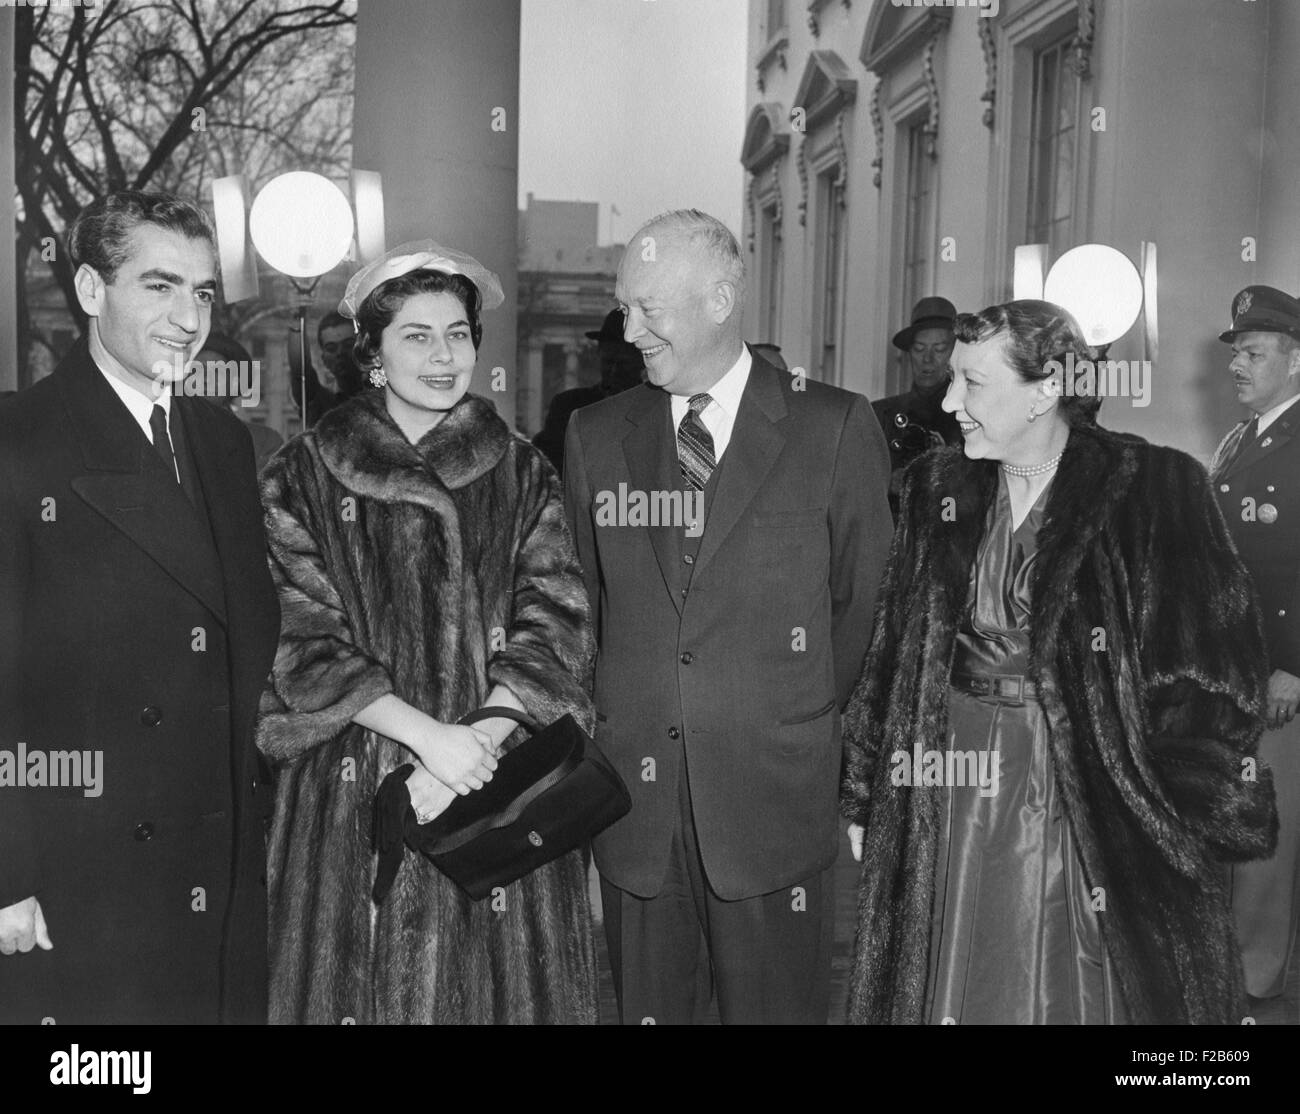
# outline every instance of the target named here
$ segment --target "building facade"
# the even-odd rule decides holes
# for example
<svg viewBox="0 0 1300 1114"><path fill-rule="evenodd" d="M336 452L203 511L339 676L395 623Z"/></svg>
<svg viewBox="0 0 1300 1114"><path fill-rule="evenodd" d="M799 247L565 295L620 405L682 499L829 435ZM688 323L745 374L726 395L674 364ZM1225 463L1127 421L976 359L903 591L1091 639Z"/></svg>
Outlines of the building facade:
<svg viewBox="0 0 1300 1114"><path fill-rule="evenodd" d="M888 341L921 296L942 294L966 312L1012 298L1014 252L1019 245L1046 244L1048 265L1072 246L1097 241L1151 266L1144 316L1109 351L1113 359L1150 360L1150 399L1111 399L1103 406L1102 421L1206 458L1238 415L1227 371L1228 349L1217 340L1235 291L1254 282L1300 291L1300 239L1292 231L1300 203L1300 6L1283 0L1145 0L1141 4L1105 0L750 0L748 114L741 159L748 174L743 239L751 266L745 335L781 345L790 367L876 398L905 389L904 370Z"/></svg>
<svg viewBox="0 0 1300 1114"><path fill-rule="evenodd" d="M515 424L530 437L542 428L550 401L559 391L598 384L600 375L596 346L585 334L599 328L604 317L615 306L614 285L624 245L597 246L599 210L598 203L536 200L529 192L526 208L519 212L518 293L518 364L521 371Z"/></svg>

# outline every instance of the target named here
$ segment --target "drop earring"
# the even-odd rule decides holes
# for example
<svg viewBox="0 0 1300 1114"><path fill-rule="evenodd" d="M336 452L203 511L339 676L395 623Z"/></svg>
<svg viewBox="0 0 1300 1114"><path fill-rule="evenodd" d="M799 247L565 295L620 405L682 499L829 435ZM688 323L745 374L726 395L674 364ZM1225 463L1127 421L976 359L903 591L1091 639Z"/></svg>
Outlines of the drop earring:
<svg viewBox="0 0 1300 1114"><path fill-rule="evenodd" d="M1033 423L1039 415L1035 406L1031 405L1028 415L1028 422Z"/></svg>
<svg viewBox="0 0 1300 1114"><path fill-rule="evenodd" d="M377 364L369 371L369 379L372 385L377 388L384 388L387 384L387 377L382 365Z"/></svg>

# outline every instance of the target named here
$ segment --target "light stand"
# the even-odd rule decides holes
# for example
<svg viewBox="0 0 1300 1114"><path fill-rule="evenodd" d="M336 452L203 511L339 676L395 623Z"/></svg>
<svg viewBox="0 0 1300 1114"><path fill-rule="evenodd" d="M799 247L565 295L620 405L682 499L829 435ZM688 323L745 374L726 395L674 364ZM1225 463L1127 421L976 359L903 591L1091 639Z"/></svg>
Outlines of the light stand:
<svg viewBox="0 0 1300 1114"><path fill-rule="evenodd" d="M319 283L320 275L306 282L292 276L288 276L295 292L295 304L297 312L298 326L301 430L305 432L308 427L307 358L306 336L308 309L312 305L314 293Z"/></svg>

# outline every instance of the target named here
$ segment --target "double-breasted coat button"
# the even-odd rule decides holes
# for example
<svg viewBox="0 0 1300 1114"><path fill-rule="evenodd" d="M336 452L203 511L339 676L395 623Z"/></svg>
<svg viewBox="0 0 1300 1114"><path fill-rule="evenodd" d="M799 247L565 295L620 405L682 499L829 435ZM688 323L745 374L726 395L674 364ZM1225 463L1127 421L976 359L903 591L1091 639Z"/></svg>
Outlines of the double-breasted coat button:
<svg viewBox="0 0 1300 1114"><path fill-rule="evenodd" d="M535 830L530 830L527 836L530 843L535 847L541 847L543 844L543 837Z"/></svg>
<svg viewBox="0 0 1300 1114"><path fill-rule="evenodd" d="M135 827L133 834L135 840L141 842L149 841L154 836L154 827L152 823L148 822L143 822Z"/></svg>
<svg viewBox="0 0 1300 1114"><path fill-rule="evenodd" d="M675 726L671 726L668 730L668 734L671 739L675 740L680 737L680 732L679 728Z"/></svg>
<svg viewBox="0 0 1300 1114"><path fill-rule="evenodd" d="M1266 489L1269 493L1275 493L1275 486L1270 484Z"/></svg>
<svg viewBox="0 0 1300 1114"><path fill-rule="evenodd" d="M683 665L690 665L693 661L693 655L690 651L681 653L680 660Z"/></svg>
<svg viewBox="0 0 1300 1114"><path fill-rule="evenodd" d="M1230 491L1230 485L1226 484L1220 484L1220 490L1222 493L1226 493Z"/></svg>
<svg viewBox="0 0 1300 1114"><path fill-rule="evenodd" d="M143 725L153 728L159 726L162 721L162 713L159 708L152 706L147 706L140 712L140 720Z"/></svg>
<svg viewBox="0 0 1300 1114"><path fill-rule="evenodd" d="M688 553L683 556L684 562L688 565L693 565L694 561L694 556Z"/></svg>

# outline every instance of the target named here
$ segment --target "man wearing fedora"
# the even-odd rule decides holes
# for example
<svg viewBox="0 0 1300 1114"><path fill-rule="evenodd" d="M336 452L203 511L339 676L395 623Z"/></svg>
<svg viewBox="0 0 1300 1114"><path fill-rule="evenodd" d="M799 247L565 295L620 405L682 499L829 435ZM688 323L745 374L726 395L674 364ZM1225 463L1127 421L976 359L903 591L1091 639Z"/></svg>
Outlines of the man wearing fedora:
<svg viewBox="0 0 1300 1114"><path fill-rule="evenodd" d="M586 331L585 337L598 342L601 379L597 386L579 387L557 393L551 401L543 429L533 439L533 443L552 463L562 477L565 434L570 416L578 409L635 386L641 382L644 374L644 362L637 348L623 339L623 313L616 307L607 314L599 330Z"/></svg>
<svg viewBox="0 0 1300 1114"><path fill-rule="evenodd" d="M1247 992L1256 999L1282 995L1300 911L1300 723L1295 719L1300 698L1300 406L1300 301L1273 287L1257 285L1241 290L1232 303L1232 326L1219 337L1232 346L1231 370L1238 400L1252 413L1222 440L1209 467L1216 497L1243 562L1252 575L1262 609L1270 664L1265 731L1259 755L1274 771L1280 827L1276 854L1270 859L1233 867L1233 909L1245 967Z"/></svg>
<svg viewBox="0 0 1300 1114"><path fill-rule="evenodd" d="M901 471L917 456L931 448L959 444L962 440L956 416L943 412L941 405L947 389L949 363L954 345L955 306L943 297L925 297L913 309L911 323L892 337L892 344L906 355L911 368L912 386L907 392L875 401L872 405L889 445L891 462L890 503L896 514Z"/></svg>

